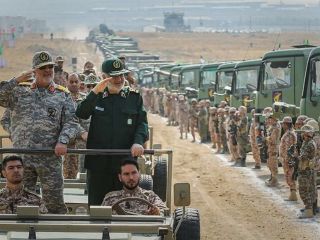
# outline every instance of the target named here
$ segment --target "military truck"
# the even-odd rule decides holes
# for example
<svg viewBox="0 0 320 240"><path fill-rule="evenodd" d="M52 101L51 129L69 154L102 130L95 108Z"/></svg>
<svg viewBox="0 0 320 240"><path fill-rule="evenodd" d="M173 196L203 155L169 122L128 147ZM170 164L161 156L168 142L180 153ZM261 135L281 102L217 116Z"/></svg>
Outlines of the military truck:
<svg viewBox="0 0 320 240"><path fill-rule="evenodd" d="M200 64L196 64L192 65L187 65L182 67L181 70L180 74L181 76L179 84L179 92L184 93L188 98L189 99L194 98L198 98L198 84L200 80L200 69L202 65Z"/></svg>
<svg viewBox="0 0 320 240"><path fill-rule="evenodd" d="M67 203L70 214L39 214L38 206L17 206L17 214L0 214L0 240L5 239L17 240L26 239L49 239L53 240L70 239L82 239L91 240L95 239L110 240L139 240L143 239L148 240L200 240L200 224L199 213L197 209L190 208L186 208L191 203L190 192L190 185L187 183L179 183L172 186L172 172L173 154L172 150L159 149L155 150L145 150L145 154L150 154L158 156L165 154L168 160L166 180L166 204L167 208L162 216L140 215L135 215L122 208L119 204L122 202L138 201L149 206L153 205L144 199L136 198L124 198L120 200L112 206L89 206L85 203ZM72 149L68 149L68 153L83 154L115 155L131 154L130 150L122 150ZM51 154L55 153L53 149L5 149L1 148L0 153L19 153L36 154L34 153ZM174 205L179 207L172 211L172 189L174 194ZM80 196L77 192L73 191L68 194L74 194L75 198Z"/></svg>
<svg viewBox="0 0 320 240"><path fill-rule="evenodd" d="M318 120L320 113L320 46L312 50L309 57L307 66L305 74L303 89L300 104L300 113L316 119Z"/></svg>
<svg viewBox="0 0 320 240"><path fill-rule="evenodd" d="M173 67L177 66L177 64L170 64L166 65L159 67L154 70L154 77L156 84L157 82L157 87L160 87L168 89L169 88L170 76L170 72Z"/></svg>
<svg viewBox="0 0 320 240"><path fill-rule="evenodd" d="M179 89L179 85L181 81L181 70L183 66L181 64L170 69L170 73L169 84L168 88L169 90L173 90L178 91Z"/></svg>
<svg viewBox="0 0 320 240"><path fill-rule="evenodd" d="M255 102L255 108L257 112L261 112L265 107L274 105L275 110L279 118L281 118L285 115L297 115L299 111L300 102L303 85L303 81L308 58L312 48L297 48L295 49L279 50L266 53L262 60L262 64L260 69L258 85L254 100ZM291 107L291 111L287 110Z"/></svg>
<svg viewBox="0 0 320 240"><path fill-rule="evenodd" d="M216 75L217 69L221 63L215 63L211 64L206 64L201 66L200 69L200 79L198 85L199 90L198 97L199 100L204 99L209 99L212 103L214 100L214 96L216 80Z"/></svg>
<svg viewBox="0 0 320 240"><path fill-rule="evenodd" d="M256 60L251 60L240 62L235 65L234 72L232 83L230 99L230 106L238 108L239 106L243 106L247 107L248 113L253 109L255 105L253 99L253 92L257 90L258 79L260 67L262 62L260 58Z"/></svg>
<svg viewBox="0 0 320 240"><path fill-rule="evenodd" d="M226 101L229 105L230 99L231 89L233 76L234 72L234 68L238 62L232 62L228 63L225 63L218 66L215 86L214 99L214 104L213 102L214 107L219 105L221 101Z"/></svg>
<svg viewBox="0 0 320 240"><path fill-rule="evenodd" d="M154 67L143 67L145 68L140 68L138 71L138 81L139 85L149 87L153 86L154 79L153 76Z"/></svg>

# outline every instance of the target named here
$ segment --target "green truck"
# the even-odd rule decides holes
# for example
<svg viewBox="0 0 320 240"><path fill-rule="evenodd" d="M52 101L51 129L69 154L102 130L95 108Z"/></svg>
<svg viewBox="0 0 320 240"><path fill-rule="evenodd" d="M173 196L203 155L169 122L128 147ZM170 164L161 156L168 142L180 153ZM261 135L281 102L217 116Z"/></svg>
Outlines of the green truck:
<svg viewBox="0 0 320 240"><path fill-rule="evenodd" d="M300 104L300 110L301 114L314 118L318 120L320 113L320 46L312 50L309 57L307 66L305 74L303 89Z"/></svg>
<svg viewBox="0 0 320 240"><path fill-rule="evenodd" d="M219 65L217 72L214 96L214 100L213 104L214 106L218 106L219 105L221 101L226 101L229 105L230 99L231 89L233 76L234 72L234 68L238 62L229 62L231 63L227 63Z"/></svg>
<svg viewBox="0 0 320 240"><path fill-rule="evenodd" d="M164 88L168 89L169 85L170 76L170 72L173 67L178 66L175 64L170 64L166 65L159 67L154 70L154 81L156 84L155 86L157 87Z"/></svg>
<svg viewBox="0 0 320 240"><path fill-rule="evenodd" d="M200 80L200 69L202 65L200 64L196 64L192 65L186 65L181 68L180 75L181 75L179 85L179 92L184 93L189 99L194 98L198 99L198 87Z"/></svg>
<svg viewBox="0 0 320 240"><path fill-rule="evenodd" d="M303 85L303 81L308 58L312 48L294 48L296 49L279 50L266 53L262 60L262 64L260 69L258 85L257 91L255 91L255 108L257 112L261 112L265 107L272 106L280 119L285 115L298 115L299 109L295 106L300 106L300 102Z"/></svg>
<svg viewBox="0 0 320 240"><path fill-rule="evenodd" d="M246 106L249 113L253 109L255 105L253 99L253 94L257 89L258 79L260 67L262 63L261 59L256 60L251 60L240 62L235 65L233 78L232 83L230 99L230 106L238 108L240 106Z"/></svg>
<svg viewBox="0 0 320 240"><path fill-rule="evenodd" d="M214 96L216 80L216 74L218 67L223 63L214 63L212 64L206 64L201 66L200 69L200 79L198 85L199 92L198 93L198 99L200 100L204 99L208 99L212 102L214 102Z"/></svg>
<svg viewBox="0 0 320 240"><path fill-rule="evenodd" d="M179 90L179 86L181 79L181 68L182 70L183 66L179 65L170 69L170 75L168 89L171 90L177 91Z"/></svg>

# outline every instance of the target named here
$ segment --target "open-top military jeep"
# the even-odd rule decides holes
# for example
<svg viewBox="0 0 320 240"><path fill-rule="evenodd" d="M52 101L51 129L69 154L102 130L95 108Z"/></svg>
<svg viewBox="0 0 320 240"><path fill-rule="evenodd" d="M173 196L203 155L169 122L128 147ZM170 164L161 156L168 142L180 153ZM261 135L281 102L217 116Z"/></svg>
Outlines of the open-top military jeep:
<svg viewBox="0 0 320 240"><path fill-rule="evenodd" d="M164 212L164 216L133 215L120 208L118 203L112 206L89 206L83 202L77 202L71 201L67 203L70 213L65 215L53 214L38 214L38 206L19 206L16 214L4 214L0 215L0 240L5 239L67 239L113 239L122 240L126 239L137 240L149 239L156 240L164 239L191 240L200 240L200 223L198 210L185 207L190 205L190 185L187 183L176 183L173 190L172 187L172 150L157 149L155 150L145 150L145 154L153 155L156 159L157 156L167 155L166 194L165 198L167 208ZM130 150L68 149L68 153L104 155L130 154ZM0 153L53 153L53 149L7 149L1 148ZM172 210L172 190L174 193L174 205L179 208ZM137 201L137 198L129 199L127 198L120 201ZM141 198L141 204L150 204ZM112 214L115 210L117 215Z"/></svg>

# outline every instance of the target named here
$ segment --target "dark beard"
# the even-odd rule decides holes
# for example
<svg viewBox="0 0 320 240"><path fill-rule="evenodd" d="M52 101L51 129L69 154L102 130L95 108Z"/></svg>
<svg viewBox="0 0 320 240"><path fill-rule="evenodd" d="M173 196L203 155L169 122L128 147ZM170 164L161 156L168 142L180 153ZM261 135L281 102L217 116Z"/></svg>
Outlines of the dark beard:
<svg viewBox="0 0 320 240"><path fill-rule="evenodd" d="M126 189L130 190L134 190L139 184L139 182L136 183L138 184L132 185L131 185L123 183L123 185Z"/></svg>

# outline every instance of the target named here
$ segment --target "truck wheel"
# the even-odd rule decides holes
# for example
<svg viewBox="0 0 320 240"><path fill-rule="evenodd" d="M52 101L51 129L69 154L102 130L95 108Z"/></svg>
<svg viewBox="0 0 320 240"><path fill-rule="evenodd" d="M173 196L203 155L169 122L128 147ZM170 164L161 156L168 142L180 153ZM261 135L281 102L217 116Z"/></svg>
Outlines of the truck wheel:
<svg viewBox="0 0 320 240"><path fill-rule="evenodd" d="M142 174L140 176L139 186L144 189L147 190L153 190L153 180L151 176L152 175Z"/></svg>
<svg viewBox="0 0 320 240"><path fill-rule="evenodd" d="M196 209L190 208L186 208L186 211L185 216L179 228L176 236L176 240L200 240L200 220L199 211ZM174 224L173 226L174 232L181 218L183 213L183 209L181 208L176 208L174 212Z"/></svg>
<svg viewBox="0 0 320 240"><path fill-rule="evenodd" d="M167 159L159 157L161 158L157 159L154 167L153 184L153 190L164 202L166 201L167 177Z"/></svg>

